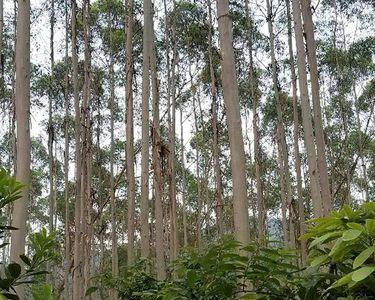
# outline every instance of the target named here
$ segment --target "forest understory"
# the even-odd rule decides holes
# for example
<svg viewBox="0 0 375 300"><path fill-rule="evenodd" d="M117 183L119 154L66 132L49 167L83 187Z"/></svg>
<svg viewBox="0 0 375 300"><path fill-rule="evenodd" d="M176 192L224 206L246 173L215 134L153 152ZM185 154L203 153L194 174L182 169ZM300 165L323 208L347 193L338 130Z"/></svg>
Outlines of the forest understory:
<svg viewBox="0 0 375 300"><path fill-rule="evenodd" d="M298 299L302 300L335 299L350 300L375 299L375 20L374 0L5 0L0 1L0 299L69 300L143 300Z"/></svg>

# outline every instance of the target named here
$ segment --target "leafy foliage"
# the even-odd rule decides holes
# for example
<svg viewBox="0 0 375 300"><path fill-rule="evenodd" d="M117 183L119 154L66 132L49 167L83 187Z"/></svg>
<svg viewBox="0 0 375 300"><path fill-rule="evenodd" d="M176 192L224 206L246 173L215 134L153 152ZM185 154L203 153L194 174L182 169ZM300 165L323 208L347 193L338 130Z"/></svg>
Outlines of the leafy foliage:
<svg viewBox="0 0 375 300"><path fill-rule="evenodd" d="M331 212L330 216L328 217L311 220L311 225L308 233L303 237L311 239L310 248L310 263L312 267L319 266L328 267L336 275L337 279L330 287L330 289L346 286L347 292L357 294L368 297L375 296L375 232L375 203L365 203L356 210L354 210L348 206L344 206L339 212Z"/></svg>
<svg viewBox="0 0 375 300"><path fill-rule="evenodd" d="M19 256L25 266L24 269L20 264L13 262L4 267L4 277L0 277L0 295L4 296L7 299L19 299L15 291L15 287L24 284L36 283L37 276L48 273L47 271L43 270L44 264L48 261L55 259L57 255L54 250L56 246L56 233L48 234L45 228L41 232L32 234L30 238L31 248L34 253L31 258L23 254ZM4 169L0 168L0 209L2 209L8 204L20 198L21 194L22 185L12 177L8 175ZM17 230L17 228L1 224L0 225L1 238L3 238L4 232L8 230ZM43 295L45 296L34 299L50 299L45 297L46 293L46 289ZM1 243L0 248L5 247L8 243Z"/></svg>

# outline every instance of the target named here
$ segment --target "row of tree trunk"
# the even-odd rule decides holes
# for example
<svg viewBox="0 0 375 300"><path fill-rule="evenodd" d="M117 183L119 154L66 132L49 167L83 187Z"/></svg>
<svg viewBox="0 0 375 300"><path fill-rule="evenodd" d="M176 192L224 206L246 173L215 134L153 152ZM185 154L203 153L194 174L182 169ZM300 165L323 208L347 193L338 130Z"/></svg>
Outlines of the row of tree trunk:
<svg viewBox="0 0 375 300"><path fill-rule="evenodd" d="M297 57L297 73L294 64L290 2L286 0L288 19L288 35L294 118L294 147L297 204L293 202L294 189L290 179L289 150L286 141L283 117L283 102L280 92L277 75L278 71L275 49L272 2L266 0L274 94L277 111L277 120L275 128L279 162L282 205L282 224L285 244L294 248L296 243L294 226L298 226L299 233L304 233L304 204L302 194L301 160L298 140L299 130L298 103L302 109L302 123L307 154L313 210L316 217L325 216L332 207L325 152L325 146L321 114L314 31L310 0L292 0L292 9ZM176 71L178 64L175 20L168 18L167 4L164 0L167 29L166 34L169 135L168 150L168 178L166 186L162 173L163 145L161 140L159 106L160 100L152 6L151 0L145 0L143 4L144 18L143 45L141 179L141 257L150 257L149 156L150 139L152 147L152 188L154 200L156 265L157 278L162 279L166 277L166 252L172 262L177 257L179 249L176 179ZM71 4L71 31L72 71L75 118L75 199L73 261L70 260L69 209L68 181L69 163L69 144L67 118L65 125L65 159L66 242L65 281L67 298L83 299L91 271L92 238L91 171L92 166L91 73L90 29L90 0L83 1L84 81L81 102L78 79L77 26L77 6L74 0ZM233 187L233 209L234 231L237 239L246 245L250 240L245 154L240 111L239 94L232 37L232 28L228 0L216 0L221 58L222 88L228 127ZM16 179L25 184L21 199L14 204L12 224L20 229L12 232L11 260L17 261L25 249L26 223L30 176L30 0L19 0L17 19L15 102L17 130L16 155ZM135 196L133 112L134 107L132 90L133 68L133 0L126 0L126 26L125 100L126 108L126 168L128 211L128 247L127 252L129 265L135 261ZM263 238L266 233L266 211L263 195L262 174L258 112L259 100L257 94L252 52L253 28L248 0L245 0L249 33L249 55L250 61L249 76L253 109L253 124L255 171L257 197L258 237ZM218 233L223 234L223 203L218 123L218 86L213 64L213 40L212 26L210 26L208 54L210 69L212 104L213 154L216 194L216 214ZM114 171L114 60L113 45L111 39L110 62L111 156L110 167L110 188L112 255L112 273L115 277L118 273L116 205ZM49 96L48 146L50 181L50 230L54 229L54 184L55 180L53 150L52 92ZM54 31L54 1L52 0L51 23L51 75L53 79L54 57L53 35ZM208 24L212 24L211 0L207 0ZM3 0L0 4L0 32L3 33ZM68 65L69 35L67 31L65 46L65 58ZM152 98L152 128L150 136L149 98ZM302 264L306 259L306 245L301 242ZM187 244L187 222L184 214L184 244ZM69 113L69 100L66 92L65 105L66 118ZM70 290L69 273L72 272L72 294ZM199 237L202 220L198 219L197 225ZM199 183L198 197L200 202L202 190ZM197 172L199 172L199 153L197 153ZM109 27L111 32L113 24L109 16ZM69 83L67 69L66 78L66 90ZM166 248L165 240L169 242L169 253ZM68 11L66 10L66 24L68 28ZM117 299L116 295L112 292L111 299ZM312 83L309 92L308 77ZM168 197L163 196L168 188ZM22 298L23 292L20 288L19 292ZM297 77L299 92L297 96ZM171 5L176 8L174 0ZM165 199L168 203L165 210Z"/></svg>

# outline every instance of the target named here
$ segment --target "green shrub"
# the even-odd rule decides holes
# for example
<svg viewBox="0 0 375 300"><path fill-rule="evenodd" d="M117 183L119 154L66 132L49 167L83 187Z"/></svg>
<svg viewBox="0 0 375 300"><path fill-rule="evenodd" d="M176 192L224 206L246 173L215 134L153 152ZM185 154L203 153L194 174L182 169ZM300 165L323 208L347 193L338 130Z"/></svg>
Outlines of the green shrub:
<svg viewBox="0 0 375 300"><path fill-rule="evenodd" d="M327 293L334 289L343 291L342 287L345 286L344 293L366 298L375 296L375 203L365 203L356 210L354 210L348 206L344 206L339 212L331 212L330 216L312 220L307 233L304 237L312 240L309 246L310 266L323 268L327 272L334 275L336 280L328 287Z"/></svg>
<svg viewBox="0 0 375 300"><path fill-rule="evenodd" d="M13 262L4 267L4 275L6 276L0 277L0 299L4 297L8 299L19 299L15 292L15 287L20 285L36 283L38 276L48 273L44 268L45 263L56 258L57 255L54 250L56 246L56 233L48 234L46 230L42 229L40 233L35 233L30 236L30 242L33 255L30 259L27 255L20 255L20 258L26 266L23 269L20 264ZM13 177L9 176L5 170L0 167L0 211L2 214L2 209L7 205L21 197L22 184L18 183ZM0 239L4 239L5 232L11 230L16 230L18 229L1 223L0 226ZM5 247L8 243L2 242L0 248ZM39 300L43 298L35 298Z"/></svg>

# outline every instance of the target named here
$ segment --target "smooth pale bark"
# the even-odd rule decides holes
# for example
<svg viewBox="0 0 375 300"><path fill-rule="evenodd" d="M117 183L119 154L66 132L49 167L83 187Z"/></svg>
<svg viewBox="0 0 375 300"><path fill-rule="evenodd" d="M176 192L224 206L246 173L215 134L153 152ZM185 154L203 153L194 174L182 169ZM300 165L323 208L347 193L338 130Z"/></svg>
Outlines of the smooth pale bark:
<svg viewBox="0 0 375 300"><path fill-rule="evenodd" d="M150 59L152 91L153 124L152 137L152 155L154 175L153 179L153 183L155 203L155 241L156 263L156 274L158 280L165 280L166 276L165 263L165 252L166 248L164 243L163 210L162 196L163 190L163 181L161 160L162 162L161 154L162 150L161 148L159 104L160 100L158 82L156 55L155 39L153 19L151 17L151 27L152 47L150 53ZM151 1L147 0L149 6L151 5Z"/></svg>
<svg viewBox="0 0 375 300"><path fill-rule="evenodd" d="M178 235L177 207L176 188L176 158L175 151L176 145L175 141L176 129L176 70L178 57L177 53L176 30L176 21L173 17L172 24L172 53L171 76L171 87L170 91L171 99L171 116L169 130L169 155L169 191L171 211L170 213L171 217L171 230L170 234L171 238L171 254L170 256L172 262L177 258L179 248ZM176 3L177 2L173 1L173 5L174 11L176 8Z"/></svg>
<svg viewBox="0 0 375 300"><path fill-rule="evenodd" d="M11 76L12 96L11 129L12 138L11 141L11 146L12 158L13 168L10 172L15 174L16 170L16 159L17 155L16 144L16 104L15 106L16 98L15 92L16 86L15 78L16 76L16 52L15 47L16 49L17 32L16 27L17 29L17 0L13 0L13 13L14 17L13 22L13 41L12 46L13 50L12 61L12 72Z"/></svg>
<svg viewBox="0 0 375 300"><path fill-rule="evenodd" d="M126 120L126 174L128 182L128 247L127 251L128 255L128 264L131 265L134 261L134 246L135 198L135 188L134 165L134 140L133 117L133 95L132 90L133 68L133 45L132 41L133 37L133 0L128 0L125 5L126 11L126 26L125 30L126 40L126 46L125 83ZM142 187L143 189L143 182Z"/></svg>
<svg viewBox="0 0 375 300"><path fill-rule="evenodd" d="M295 163L296 180L297 192L298 212L299 226L299 234L302 235L306 232L305 216L303 195L302 188L301 163L301 157L299 147L299 142L300 124L298 108L297 85L297 79L295 69L295 63L293 51L292 36L292 30L290 6L290 0L286 0L287 21L288 35L288 41L289 59L291 74L292 93L293 105L293 143ZM300 245L301 265L305 266L307 259L307 255L306 240L302 239L304 240L300 240Z"/></svg>
<svg viewBox="0 0 375 300"><path fill-rule="evenodd" d="M12 226L19 229L11 231L11 248L10 257L11 261L21 263L19 256L25 253L25 238L27 230L26 224L28 215L27 206L29 195L30 173L30 127L29 123L30 117L30 0L18 0L17 31L16 54L16 83L15 96L17 131L17 145L16 180L25 185L22 190L22 197L14 202L12 218ZM23 286L17 286L16 290L21 299L25 299L24 290Z"/></svg>
<svg viewBox="0 0 375 300"><path fill-rule="evenodd" d="M64 132L64 193L65 215L65 250L64 273L64 287L65 285L64 293L66 299L70 299L70 292L71 288L69 279L70 273L70 266L71 262L70 255L70 218L69 195L69 151L69 143L70 145L69 130L70 105L69 96L69 52L68 48L69 46L69 36L68 32L69 28L69 21L67 0L64 1L65 25L65 62L66 66L65 77L64 103L65 109Z"/></svg>
<svg viewBox="0 0 375 300"><path fill-rule="evenodd" d="M223 193L221 172L220 165L220 147L218 139L218 102L216 82L216 78L213 65L212 42L212 17L211 0L207 0L209 33L208 40L208 52L210 68L211 91L212 101L212 117L213 139L213 157L214 163L215 185L216 211L216 220L218 232L218 236L222 236L224 232L223 227Z"/></svg>
<svg viewBox="0 0 375 300"><path fill-rule="evenodd" d="M196 245L199 249L202 245L202 206L203 206L202 199L202 180L200 174L200 158L199 145L196 145L195 153L196 163L196 169L197 191L197 198L198 208L197 212L196 231ZM196 111L197 110L196 103L196 97L194 92L192 97L193 101L194 118L195 128L195 136L198 136L199 132L198 121L198 117Z"/></svg>
<svg viewBox="0 0 375 300"><path fill-rule="evenodd" d="M269 0L266 0L267 10L267 19L270 43L271 61L272 70L273 88L276 102L277 120L277 135L280 159L279 165L280 167L280 176L281 186L285 188L282 192L282 221L284 232L284 244L293 247L295 243L294 238L290 240L290 235L287 226L287 210L292 211L292 196L290 175L289 171L288 150L286 142L285 132L283 119L282 106L280 95L277 72L277 65L275 53L275 39L273 27L273 13ZM294 230L293 221L291 214L289 214L290 225L289 228L291 234Z"/></svg>
<svg viewBox="0 0 375 300"><path fill-rule="evenodd" d="M317 164L318 168L322 202L323 214L325 217L332 209L332 203L329 182L328 172L326 159L324 133L321 109L319 85L319 79L316 54L316 44L314 34L314 26L312 18L311 5L311 0L300 0L304 24L304 30L306 41L306 49L309 67L311 84L311 90L314 118L314 131L316 139L317 157Z"/></svg>
<svg viewBox="0 0 375 300"><path fill-rule="evenodd" d="M231 159L231 163L233 187L233 200L234 228L236 239L244 244L249 243L250 239L248 210L246 185L245 156L241 120L238 90L238 83L236 74L234 52L232 42L232 26L229 14L229 0L217 0L217 13L219 29L220 51L221 49L222 80L224 99L226 110Z"/></svg>
<svg viewBox="0 0 375 300"><path fill-rule="evenodd" d="M141 172L141 253L142 257L149 257L150 238L149 219L149 144L150 140L149 133L149 110L150 88L150 51L152 47L151 32L151 1L143 1L144 17L143 46L142 84L142 129Z"/></svg>
<svg viewBox="0 0 375 300"><path fill-rule="evenodd" d="M367 175L366 164L364 160L363 151L363 133L361 127L360 114L358 106L359 106L357 94L355 84L353 84L353 92L355 103L356 119L357 125L357 129L359 133L359 138L358 136L359 142L359 146L358 144L359 150L359 156L361 161L363 178L364 182L363 190L365 195L364 199L366 202L369 201L369 187Z"/></svg>
<svg viewBox="0 0 375 300"><path fill-rule="evenodd" d="M81 252L81 243L82 239L81 234L81 175L82 171L81 154L81 117L79 93L78 80L78 64L76 27L77 23L76 14L77 7L75 1L72 1L72 15L71 19L72 41L72 66L73 72L72 76L74 101L75 117L75 179L76 183L75 192L75 224L74 247L73 285L73 300L80 300L82 292L82 266L81 261L82 257Z"/></svg>
<svg viewBox="0 0 375 300"><path fill-rule="evenodd" d="M255 80L254 76L253 55L252 51L253 39L253 28L252 21L250 16L249 5L248 0L245 0L246 19L249 30L249 50L250 66L249 70L250 88L252 101L253 117L253 125L254 147L255 178L256 180L256 195L257 199L258 221L257 228L258 234L258 238L262 239L266 233L266 210L264 202L263 191L262 174L260 150L260 138L258 126L259 121L258 110L259 98L255 90Z"/></svg>
<svg viewBox="0 0 375 300"><path fill-rule="evenodd" d="M304 139L307 152L308 170L310 179L311 195L313 205L314 217L320 217L323 211L322 202L320 191L319 177L314 136L311 115L311 109L309 101L306 67L305 48L303 36L301 12L299 0L292 0L293 15L296 47L297 51L297 60L298 74L300 98L302 114L302 121L304 132Z"/></svg>
<svg viewBox="0 0 375 300"><path fill-rule="evenodd" d="M114 120L115 98L115 89L114 66L114 55L113 51L112 30L112 14L113 13L109 12L109 17L110 51L110 68L109 72L110 78L110 97L109 101L110 115L110 193L111 215L111 236L112 242L111 249L112 253L111 262L111 269L112 275L115 279L118 275L118 262L117 239L117 235L116 228L117 230L116 209L116 204L114 186L114 156L115 152L114 145ZM117 300L117 293L115 290L111 290L111 300Z"/></svg>
<svg viewBox="0 0 375 300"><path fill-rule="evenodd" d="M99 246L97 250L97 255L99 258L99 266L97 270L99 274L105 273L105 260L104 262L105 252L104 238L105 232L104 217L102 213L100 213L99 222L99 226L100 230L98 240L99 238ZM101 108L101 98L97 96L97 119L96 142L96 164L100 167L102 165L101 142L102 119ZM97 177L98 181L97 189L98 201L100 207L104 207L104 201L102 196L103 192L102 173L101 168L99 168ZM104 299L103 293L102 289L96 294L101 297L98 299Z"/></svg>
<svg viewBox="0 0 375 300"><path fill-rule="evenodd" d="M83 86L82 121L84 125L82 132L82 157L81 202L81 228L83 248L81 254L83 257L81 258L83 266L83 289L82 294L84 294L88 287L88 283L90 276L91 241L91 192L91 162L92 158L91 147L91 115L90 111L91 99L91 62L90 39L90 0L85 0L83 3L83 29L84 51L84 81Z"/></svg>
<svg viewBox="0 0 375 300"><path fill-rule="evenodd" d="M200 156L199 147L198 143L195 147L195 160L196 170L197 190L196 189L197 196L197 203L198 205L196 223L196 247L200 248L202 239L202 205L202 180L200 174ZM189 66L190 88L192 92L193 114L194 116L195 136L197 137L199 133L198 118L197 112L196 97L196 87L193 83L193 77L191 68L192 64L191 58L189 60Z"/></svg>
<svg viewBox="0 0 375 300"><path fill-rule="evenodd" d="M51 233L54 228L54 166L54 158L53 154L54 136L54 128L52 120L53 89L54 71L54 31L55 17L54 0L51 0L50 25L50 66L51 70L50 77L50 85L48 95L48 116L49 114L47 131L48 133L48 151L49 173L49 229Z"/></svg>
<svg viewBox="0 0 375 300"><path fill-rule="evenodd" d="M284 245L287 246L288 244L288 238L289 234L288 233L287 218L286 205L287 207L286 201L287 203L286 196L286 189L284 176L282 151L280 133L280 128L277 124L277 130L276 128L277 134L276 142L277 144L277 161L278 165L280 182L281 204L281 219Z"/></svg>
<svg viewBox="0 0 375 300"><path fill-rule="evenodd" d="M187 224L186 203L185 195L186 191L186 180L185 159L185 150L183 129L183 109L181 104L180 107L180 128L181 150L181 157L182 179L182 189L181 193L182 203L183 225L183 233L184 247L188 247L188 241Z"/></svg>
<svg viewBox="0 0 375 300"><path fill-rule="evenodd" d="M0 0L0 99L2 100L4 93L4 70L3 66L5 65L5 58L3 53L3 49L4 41L3 42L4 24L4 0ZM1 162L1 158L0 160Z"/></svg>

